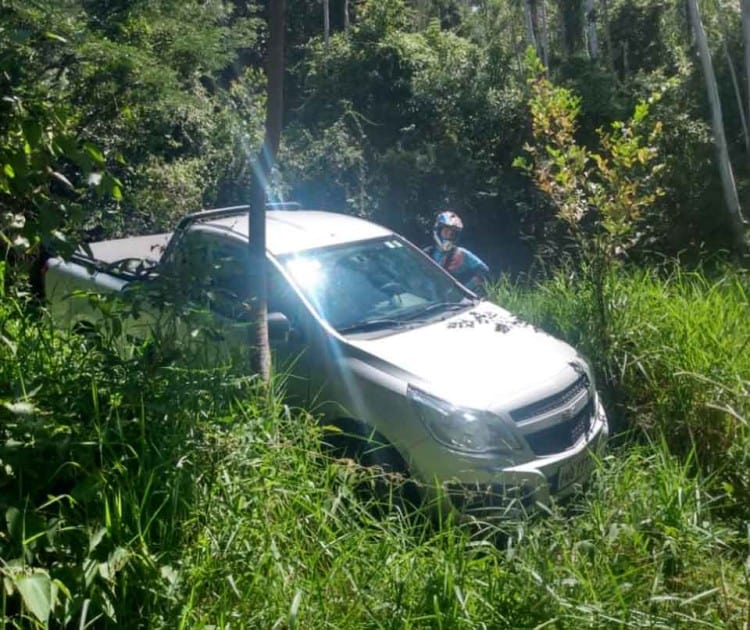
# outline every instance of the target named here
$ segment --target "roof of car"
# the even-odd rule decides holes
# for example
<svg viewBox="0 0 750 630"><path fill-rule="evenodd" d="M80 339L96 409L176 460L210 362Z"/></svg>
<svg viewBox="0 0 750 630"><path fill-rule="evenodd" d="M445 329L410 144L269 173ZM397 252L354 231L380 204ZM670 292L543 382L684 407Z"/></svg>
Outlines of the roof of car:
<svg viewBox="0 0 750 630"><path fill-rule="evenodd" d="M360 218L337 213L312 210L275 210L266 212L266 240L267 250L274 255L282 255L322 247L386 236L392 234L390 230ZM205 221L205 225L230 230L246 238L248 233L248 219L246 214Z"/></svg>

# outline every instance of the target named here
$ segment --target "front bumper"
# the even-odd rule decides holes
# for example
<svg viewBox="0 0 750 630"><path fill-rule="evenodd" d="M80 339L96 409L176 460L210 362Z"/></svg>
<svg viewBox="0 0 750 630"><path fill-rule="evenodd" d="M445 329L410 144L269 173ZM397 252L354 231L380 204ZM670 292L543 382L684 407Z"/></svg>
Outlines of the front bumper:
<svg viewBox="0 0 750 630"><path fill-rule="evenodd" d="M432 499L443 509L456 510L463 515L475 517L509 518L522 517L549 506L553 500L558 500L570 495L583 486L590 478L595 465L595 458L603 453L609 437L609 427L605 412L597 397L594 415L589 432L570 448L514 466L493 466L490 461L480 460L475 468L465 466L449 479L427 487ZM436 474L433 479L441 479Z"/></svg>

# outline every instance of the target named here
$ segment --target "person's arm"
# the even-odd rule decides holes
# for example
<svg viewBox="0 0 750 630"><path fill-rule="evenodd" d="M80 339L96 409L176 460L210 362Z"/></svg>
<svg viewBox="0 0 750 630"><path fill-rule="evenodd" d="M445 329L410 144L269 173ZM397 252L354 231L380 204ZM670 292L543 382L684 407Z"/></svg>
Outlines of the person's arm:
<svg viewBox="0 0 750 630"><path fill-rule="evenodd" d="M468 271L467 275L470 279L466 282L466 286L473 291L480 293L484 292L489 279L489 268L487 264L469 250L464 249L464 263Z"/></svg>

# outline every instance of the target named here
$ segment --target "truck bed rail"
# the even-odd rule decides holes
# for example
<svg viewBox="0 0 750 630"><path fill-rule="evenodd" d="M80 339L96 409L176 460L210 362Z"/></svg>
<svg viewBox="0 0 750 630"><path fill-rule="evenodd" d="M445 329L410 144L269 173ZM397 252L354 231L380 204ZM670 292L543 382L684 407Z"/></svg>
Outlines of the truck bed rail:
<svg viewBox="0 0 750 630"><path fill-rule="evenodd" d="M201 211L189 214L182 218L177 225L177 231L182 230L197 222L215 220L245 214L249 212L251 206L245 205L238 205L221 208ZM265 211L286 210L298 210L302 207L296 202L272 202L265 205Z"/></svg>

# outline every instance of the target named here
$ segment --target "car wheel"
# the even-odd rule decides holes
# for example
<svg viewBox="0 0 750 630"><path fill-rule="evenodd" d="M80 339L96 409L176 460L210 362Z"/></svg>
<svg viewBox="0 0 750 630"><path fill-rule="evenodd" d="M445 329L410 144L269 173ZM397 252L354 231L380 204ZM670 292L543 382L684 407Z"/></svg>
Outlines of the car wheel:
<svg viewBox="0 0 750 630"><path fill-rule="evenodd" d="M416 481L410 476L407 464L396 448L381 434L364 423L349 419L340 419L334 424L332 430L324 432L324 446L334 457L353 460L357 464L376 473L367 477L367 483L360 484L370 486L366 491L383 506L387 505L403 510L412 510L422 504L422 494Z"/></svg>

